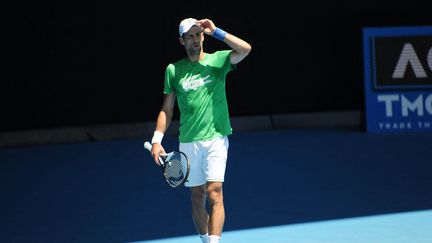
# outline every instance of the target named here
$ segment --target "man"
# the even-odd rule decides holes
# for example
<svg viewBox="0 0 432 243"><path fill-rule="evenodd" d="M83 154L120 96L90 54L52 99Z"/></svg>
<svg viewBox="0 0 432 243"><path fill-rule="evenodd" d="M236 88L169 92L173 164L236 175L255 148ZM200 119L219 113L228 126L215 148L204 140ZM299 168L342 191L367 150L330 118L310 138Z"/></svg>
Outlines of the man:
<svg viewBox="0 0 432 243"><path fill-rule="evenodd" d="M166 152L161 144L163 136L169 126L173 115L174 105L177 98L180 116L179 150L186 153L191 163L190 175L184 186L190 188L192 208L192 216L197 230L204 243L212 243L220 241L225 218L222 187L224 179L229 143L227 136L232 133L229 117L225 86L227 73L235 69L236 65L246 57L251 50L251 46L245 41L219 28L209 19L197 20L193 18L188 18L181 21L179 28L179 43L185 47L186 57L168 65L165 72L163 104L157 118L155 131L152 140L152 148L151 152L155 162L159 165L158 156ZM203 44L206 34L226 43L232 49L219 51L210 54L203 51ZM209 214L206 209L207 199L209 204Z"/></svg>

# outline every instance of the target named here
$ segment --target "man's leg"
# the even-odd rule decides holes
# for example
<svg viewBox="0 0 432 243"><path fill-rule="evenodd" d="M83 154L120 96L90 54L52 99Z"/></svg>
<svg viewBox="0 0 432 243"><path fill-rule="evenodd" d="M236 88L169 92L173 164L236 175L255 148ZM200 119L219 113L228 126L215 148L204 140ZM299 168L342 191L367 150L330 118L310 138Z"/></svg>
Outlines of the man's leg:
<svg viewBox="0 0 432 243"><path fill-rule="evenodd" d="M208 165L205 165L206 171L206 179L207 183L206 187L208 204L210 213L208 226L209 232L209 243L218 243L221 237L225 220L225 214L223 194L222 188L223 184L226 166L229 143L227 135L224 137L218 138L208 141L207 148L208 148L205 161Z"/></svg>
<svg viewBox="0 0 432 243"><path fill-rule="evenodd" d="M222 182L207 182L207 193L209 201L210 211L210 215L208 225L209 232L209 236L216 236L220 238L222 233L223 228L225 219L225 214L224 205L223 201Z"/></svg>
<svg viewBox="0 0 432 243"><path fill-rule="evenodd" d="M206 209L206 189L205 184L201 186L191 187L190 189L191 195L192 211L192 215L195 225L197 231L200 235L204 235L208 233L208 228L209 216Z"/></svg>

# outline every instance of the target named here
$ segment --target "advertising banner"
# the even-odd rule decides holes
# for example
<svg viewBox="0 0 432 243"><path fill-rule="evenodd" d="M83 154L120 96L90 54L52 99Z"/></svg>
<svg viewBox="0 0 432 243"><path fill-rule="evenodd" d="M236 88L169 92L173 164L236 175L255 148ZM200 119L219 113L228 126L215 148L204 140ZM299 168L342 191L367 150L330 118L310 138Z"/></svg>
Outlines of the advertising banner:
<svg viewBox="0 0 432 243"><path fill-rule="evenodd" d="M432 26L416 26L412 27L372 27L363 29L364 65L364 77L366 120L366 128L368 132L398 132L421 131L432 131Z"/></svg>

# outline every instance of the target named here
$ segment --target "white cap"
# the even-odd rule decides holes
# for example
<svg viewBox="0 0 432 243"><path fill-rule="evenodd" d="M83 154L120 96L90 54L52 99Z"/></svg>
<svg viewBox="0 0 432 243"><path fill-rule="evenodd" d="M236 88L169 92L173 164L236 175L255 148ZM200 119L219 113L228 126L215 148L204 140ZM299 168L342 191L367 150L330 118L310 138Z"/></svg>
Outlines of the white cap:
<svg viewBox="0 0 432 243"><path fill-rule="evenodd" d="M192 18L187 18L183 20L182 20L179 26L179 33L181 37L184 33L185 33L189 31L191 27L195 26L199 26L198 21L196 19Z"/></svg>

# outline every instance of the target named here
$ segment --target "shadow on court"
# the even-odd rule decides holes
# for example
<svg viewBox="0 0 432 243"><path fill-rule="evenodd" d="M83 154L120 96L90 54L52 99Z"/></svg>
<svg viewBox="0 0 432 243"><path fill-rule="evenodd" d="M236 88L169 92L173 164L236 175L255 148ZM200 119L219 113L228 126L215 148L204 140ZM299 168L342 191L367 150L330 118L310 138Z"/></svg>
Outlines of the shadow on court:
<svg viewBox="0 0 432 243"><path fill-rule="evenodd" d="M230 137L230 149L224 189L226 212L225 231L337 219L398 212L431 209L432 133L392 134L368 134L355 129L299 129L290 130L251 132L235 132ZM189 195L186 188L171 189L163 180L160 168L154 165L141 140L118 140L76 144L68 144L0 149L1 226L0 242L129 242L196 234L190 214ZM177 148L177 140L173 137L165 137L164 142L167 151Z"/></svg>

